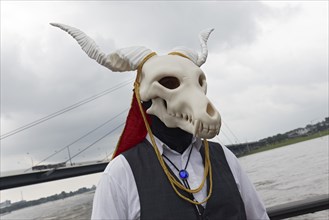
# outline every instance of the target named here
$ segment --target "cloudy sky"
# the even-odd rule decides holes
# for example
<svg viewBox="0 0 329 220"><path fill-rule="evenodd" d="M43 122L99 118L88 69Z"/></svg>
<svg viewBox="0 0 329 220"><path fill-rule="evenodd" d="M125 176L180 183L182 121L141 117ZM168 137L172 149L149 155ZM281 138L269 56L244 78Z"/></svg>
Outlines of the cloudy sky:
<svg viewBox="0 0 329 220"><path fill-rule="evenodd" d="M70 145L70 154L75 155L73 162L101 160L111 153L121 132L127 109L130 104L133 81L136 72L115 73L101 66L86 56L75 41L66 33L48 24L52 22L62 23L79 28L95 40L105 53L120 48L139 45L148 47L160 54L164 54L177 46L184 46L199 50L198 34L200 30L210 27L216 28L208 42L209 53L207 62L202 66L208 80L208 96L222 115L223 123L221 134L215 140L225 144L258 140L270 136L321 121L328 116L328 1L221 1L213 2L197 1L163 2L135 1L131 2L99 1L82 2L76 1L1 1L1 136L1 172L26 169L41 162L52 154L44 163L53 163L68 160L68 152L66 146ZM21 131L15 130L41 119L48 119L41 123ZM98 127L100 128L80 140L85 135ZM53 112L55 117L49 119ZM20 131L13 135L12 131Z"/></svg>

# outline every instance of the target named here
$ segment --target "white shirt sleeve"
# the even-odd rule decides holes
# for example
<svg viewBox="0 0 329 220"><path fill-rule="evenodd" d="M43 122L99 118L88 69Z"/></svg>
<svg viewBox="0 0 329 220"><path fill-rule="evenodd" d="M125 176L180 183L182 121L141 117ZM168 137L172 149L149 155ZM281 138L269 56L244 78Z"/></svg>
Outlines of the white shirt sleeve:
<svg viewBox="0 0 329 220"><path fill-rule="evenodd" d="M246 215L248 220L265 220L269 219L264 205L256 191L254 186L242 168L238 160L234 154L227 148L224 145L223 148L226 158L236 182L237 186L245 206Z"/></svg>
<svg viewBox="0 0 329 220"><path fill-rule="evenodd" d="M236 183L240 192L241 197L244 203L245 209L246 211L247 219L253 220L257 219L261 220L265 219L265 220L269 219L267 214L266 209L263 203L258 195L254 186L242 168L239 161L236 157L227 147L223 146L224 154L225 152L226 159L230 167Z"/></svg>
<svg viewBox="0 0 329 220"><path fill-rule="evenodd" d="M128 163L125 158L121 155L119 155L109 163L102 176L97 186L96 191L94 197L92 214L91 219L97 220L102 219L139 219L140 213L140 207L138 194L136 185L134 184L135 180L134 179L133 174Z"/></svg>

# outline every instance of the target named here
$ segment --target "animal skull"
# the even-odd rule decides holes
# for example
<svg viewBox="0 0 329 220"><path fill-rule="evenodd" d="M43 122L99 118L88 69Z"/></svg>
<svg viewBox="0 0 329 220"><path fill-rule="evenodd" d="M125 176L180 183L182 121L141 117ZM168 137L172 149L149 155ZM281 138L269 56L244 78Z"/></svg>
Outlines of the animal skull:
<svg viewBox="0 0 329 220"><path fill-rule="evenodd" d="M146 113L155 115L168 127L178 127L196 136L203 138L212 138L219 133L221 124L220 115L206 96L206 78L200 67L206 60L208 52L207 45L207 41L213 29L206 29L199 34L201 49L199 53L183 47L178 47L173 50L189 58L189 59L176 55L154 56L147 60L143 65L140 83L140 94L142 102L152 100L152 104ZM103 53L93 40L79 29L62 24L54 23L50 24L65 31L74 38L89 57L95 60L100 64L114 71L122 72L127 71L136 70L146 56L151 54L151 50L144 47L133 47L123 48L108 54Z"/></svg>
<svg viewBox="0 0 329 220"><path fill-rule="evenodd" d="M152 104L146 113L155 115L168 127L178 127L196 136L204 138L212 138L219 133L221 123L219 114L213 105L206 96L207 86L205 75L201 69L190 60L176 55L167 55L163 56L155 56L149 59L143 66L140 85L140 94L142 102L152 100Z"/></svg>

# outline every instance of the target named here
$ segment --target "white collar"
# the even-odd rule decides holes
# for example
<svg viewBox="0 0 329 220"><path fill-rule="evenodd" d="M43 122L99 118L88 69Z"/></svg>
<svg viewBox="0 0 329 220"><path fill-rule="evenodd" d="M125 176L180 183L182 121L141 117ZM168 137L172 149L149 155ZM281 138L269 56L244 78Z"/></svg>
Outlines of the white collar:
<svg viewBox="0 0 329 220"><path fill-rule="evenodd" d="M171 148L170 148L164 143L155 136L153 135L156 145L161 155L163 154L164 147L167 148L167 149L172 151ZM190 145L194 145L192 146L194 147L199 151L202 145L202 143L201 139L194 136L193 135L192 141ZM152 145L151 139L149 135L149 133L148 135L147 133L146 138Z"/></svg>

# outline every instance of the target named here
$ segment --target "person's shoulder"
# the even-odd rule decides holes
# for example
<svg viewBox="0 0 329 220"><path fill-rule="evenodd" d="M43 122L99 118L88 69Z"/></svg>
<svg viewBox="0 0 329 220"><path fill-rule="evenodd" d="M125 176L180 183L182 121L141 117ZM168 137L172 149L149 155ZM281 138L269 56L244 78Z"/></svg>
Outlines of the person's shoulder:
<svg viewBox="0 0 329 220"><path fill-rule="evenodd" d="M107 166L104 171L104 174L107 175L113 176L123 174L121 173L127 172L127 170L129 167L129 165L125 157L121 154L111 160Z"/></svg>
<svg viewBox="0 0 329 220"><path fill-rule="evenodd" d="M150 153L153 153L153 148L150 142L146 139L144 139L139 143L129 149L125 151L121 154L127 161L135 160L138 156L140 160L141 159L144 158L139 156L143 155L143 156Z"/></svg>
<svg viewBox="0 0 329 220"><path fill-rule="evenodd" d="M214 149L221 150L222 146L222 145L217 142L209 141L207 141L210 149Z"/></svg>
<svg viewBox="0 0 329 220"><path fill-rule="evenodd" d="M228 150L230 153L230 150L224 145L217 142L209 141L208 141L210 149L211 149L224 152L226 156Z"/></svg>
<svg viewBox="0 0 329 220"><path fill-rule="evenodd" d="M213 149L218 150L223 152L227 160L231 162L236 161L237 161L237 157L235 156L231 150L224 145L216 142L213 142L209 141L209 147Z"/></svg>

